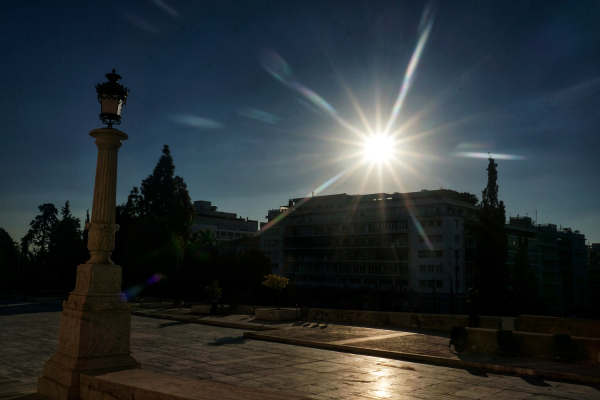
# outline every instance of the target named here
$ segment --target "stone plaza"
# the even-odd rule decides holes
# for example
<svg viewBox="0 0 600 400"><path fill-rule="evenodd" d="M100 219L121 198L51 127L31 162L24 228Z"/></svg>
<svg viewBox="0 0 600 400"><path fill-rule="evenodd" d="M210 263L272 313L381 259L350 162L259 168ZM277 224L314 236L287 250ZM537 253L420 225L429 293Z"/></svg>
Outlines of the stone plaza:
<svg viewBox="0 0 600 400"><path fill-rule="evenodd" d="M546 379L376 357L248 339L243 336L244 330L203 325L182 321L144 317L132 315L131 346L132 354L145 370L178 377L293 394L315 399L468 399L488 398L496 400L511 399L551 400L562 399L600 399L600 386L565 382ZM23 303L5 301L0 308L0 399L20 398L35 393L38 376L42 375L44 361L55 353L58 340L61 302Z"/></svg>

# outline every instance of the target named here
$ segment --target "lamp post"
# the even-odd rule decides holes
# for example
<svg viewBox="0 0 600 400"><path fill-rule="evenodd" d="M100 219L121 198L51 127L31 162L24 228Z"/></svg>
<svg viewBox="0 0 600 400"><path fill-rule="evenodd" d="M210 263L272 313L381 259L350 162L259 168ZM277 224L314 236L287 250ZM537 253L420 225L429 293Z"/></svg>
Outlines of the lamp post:
<svg viewBox="0 0 600 400"><path fill-rule="evenodd" d="M455 252L455 265L454 284L451 277L451 288L452 308L452 312L458 313L458 291L457 287L458 281L459 266L458 261L460 257L460 251L466 248L460 249L456 249L449 247L447 248Z"/></svg>
<svg viewBox="0 0 600 400"><path fill-rule="evenodd" d="M108 127L92 130L89 135L95 138L98 152L91 221L84 226L89 231L88 248L91 258L85 263L77 267L76 284L67 301L63 302L57 352L44 365L44 374L38 380L38 394L61 400L80 399L80 374L97 375L129 369L140 368L140 364L130 355L130 339L131 317L125 296L121 291L121 267L111 262L110 255L114 249L115 233L119 226L115 224L117 167L117 154L123 140L128 140L127 134L111 127L120 123L121 111L129 91L117 82L122 78L113 71L106 75L109 81L96 86L101 108L100 120Z"/></svg>

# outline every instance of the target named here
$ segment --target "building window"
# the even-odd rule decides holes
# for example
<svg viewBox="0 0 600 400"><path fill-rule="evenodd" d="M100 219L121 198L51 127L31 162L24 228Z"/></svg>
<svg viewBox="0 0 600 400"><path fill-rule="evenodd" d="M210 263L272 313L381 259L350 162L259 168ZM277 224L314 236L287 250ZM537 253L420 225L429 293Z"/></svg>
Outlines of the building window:
<svg viewBox="0 0 600 400"><path fill-rule="evenodd" d="M419 272L422 272L423 273L427 271L427 266L425 265L419 265Z"/></svg>
<svg viewBox="0 0 600 400"><path fill-rule="evenodd" d="M427 285L427 281L425 280L419 280L419 287L426 287Z"/></svg>
<svg viewBox="0 0 600 400"><path fill-rule="evenodd" d="M454 238L454 242L457 244L461 243L460 242L460 235L455 235Z"/></svg>
<svg viewBox="0 0 600 400"><path fill-rule="evenodd" d="M455 228L459 228L460 227L459 220L454 220L455 224Z"/></svg>
<svg viewBox="0 0 600 400"><path fill-rule="evenodd" d="M421 258L439 258L443 257L443 250L419 250L418 253L418 257Z"/></svg>
<svg viewBox="0 0 600 400"><path fill-rule="evenodd" d="M443 266L441 265L436 265L435 268L435 272L438 273L442 273L443 271Z"/></svg>

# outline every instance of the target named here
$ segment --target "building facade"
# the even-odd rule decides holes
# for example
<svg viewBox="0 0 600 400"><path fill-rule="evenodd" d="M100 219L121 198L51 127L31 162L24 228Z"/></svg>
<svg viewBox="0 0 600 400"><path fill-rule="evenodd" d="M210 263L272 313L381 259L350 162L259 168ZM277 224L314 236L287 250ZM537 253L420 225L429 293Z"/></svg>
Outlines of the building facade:
<svg viewBox="0 0 600 400"><path fill-rule="evenodd" d="M529 217L517 217L510 218L506 226L508 241L508 263L510 269L515 268L514 263L519 237L524 237L528 239L528 251L530 266L534 274L540 297L550 314L570 316L579 309L586 307L589 303L590 289L588 285L588 250L585 244L585 236L578 231L574 231L569 228L559 228L554 224L537 224Z"/></svg>
<svg viewBox="0 0 600 400"><path fill-rule="evenodd" d="M196 214L196 218L191 230L195 232L202 230L209 229L214 232L220 241L229 241L246 237L258 235L258 221L254 220L244 219L235 213L224 212L218 211L216 206L212 206L210 201L194 201L194 206Z"/></svg>
<svg viewBox="0 0 600 400"><path fill-rule="evenodd" d="M600 318L600 243L592 243L588 248L588 274L589 296L590 307L593 311L593 316L596 318Z"/></svg>
<svg viewBox="0 0 600 400"><path fill-rule="evenodd" d="M457 192L441 189L409 193L350 195L345 194L291 199L288 205L269 212L267 224L262 228L261 249L270 256L280 272L291 280L299 288L304 288L307 296L338 304L343 301L358 303L371 309L384 309L395 300L413 300L422 311L439 312L461 311L465 290L473 278L472 251L475 247L474 227L479 221L478 208Z"/></svg>

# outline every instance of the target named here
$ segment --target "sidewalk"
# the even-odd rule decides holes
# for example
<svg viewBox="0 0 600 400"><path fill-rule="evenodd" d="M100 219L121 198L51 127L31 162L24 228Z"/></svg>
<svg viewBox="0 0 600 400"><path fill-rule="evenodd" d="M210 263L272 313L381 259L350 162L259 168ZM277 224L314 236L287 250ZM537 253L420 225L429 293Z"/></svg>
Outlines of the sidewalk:
<svg viewBox="0 0 600 400"><path fill-rule="evenodd" d="M255 321L252 316L244 315L214 316L200 316L192 315L189 309L143 309L133 306L131 314L142 316L159 318L255 331L243 333L245 338L276 342L395 359L408 360L466 368L477 368L515 374L596 384L600 383L600 364L579 362L571 363L559 363L550 359L517 357L504 357L487 354L458 352L448 348L449 332L413 329L409 330L383 326L357 326L296 321L277 322Z"/></svg>

